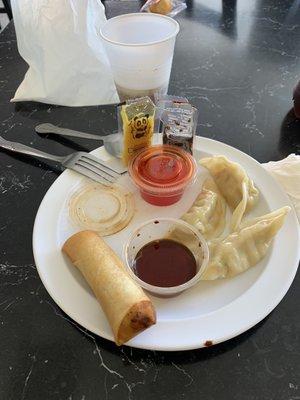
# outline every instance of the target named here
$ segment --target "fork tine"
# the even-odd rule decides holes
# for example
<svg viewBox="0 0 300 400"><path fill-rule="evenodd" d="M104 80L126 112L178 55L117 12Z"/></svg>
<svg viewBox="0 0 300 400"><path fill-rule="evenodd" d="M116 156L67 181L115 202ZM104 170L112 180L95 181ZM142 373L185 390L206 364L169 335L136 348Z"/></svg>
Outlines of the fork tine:
<svg viewBox="0 0 300 400"><path fill-rule="evenodd" d="M105 171L85 161L85 160L80 159L76 161L76 164L84 167L87 169L88 169L94 173L95 173L103 177L107 180L111 182L115 182L117 178L109 174Z"/></svg>
<svg viewBox="0 0 300 400"><path fill-rule="evenodd" d="M94 171L88 167L82 164L80 164L76 162L74 165L73 169L78 172L86 176L91 179L103 184L111 184L115 182L115 180L110 179L112 178L107 178L99 173L99 172Z"/></svg>
<svg viewBox="0 0 300 400"><path fill-rule="evenodd" d="M74 165L71 169L80 174L94 181L103 185L110 185L110 183L105 181L104 179L94 174L90 173L90 171L86 170L85 169L80 167L81 166Z"/></svg>
<svg viewBox="0 0 300 400"><path fill-rule="evenodd" d="M108 166L104 164L104 161L101 162L98 158L90 154L83 154L81 157L81 159L85 159L92 163L94 163L97 165L95 166L100 165L102 169L103 168L110 171L108 172L111 174L115 174L111 176L117 176L121 175Z"/></svg>
<svg viewBox="0 0 300 400"><path fill-rule="evenodd" d="M107 168L103 165L100 163L98 163L88 157L84 156L83 156L77 161L87 164L92 167L101 171L115 179L117 179L120 175L114 172L109 168Z"/></svg>

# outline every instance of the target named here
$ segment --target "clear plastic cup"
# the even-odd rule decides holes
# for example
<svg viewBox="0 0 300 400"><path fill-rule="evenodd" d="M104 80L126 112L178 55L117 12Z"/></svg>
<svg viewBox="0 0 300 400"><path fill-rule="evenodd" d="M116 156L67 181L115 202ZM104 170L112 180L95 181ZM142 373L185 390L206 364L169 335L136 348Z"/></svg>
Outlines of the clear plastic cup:
<svg viewBox="0 0 300 400"><path fill-rule="evenodd" d="M199 231L189 224L182 220L170 218L158 218L146 222L141 225L132 233L124 247L124 256L126 263L126 267L131 277L143 288L153 294L160 297L172 297L192 287L200 280L202 275L206 269L209 259L209 249L207 243ZM134 268L136 256L141 248L148 243L155 240L163 239L164 238L169 238L182 244L190 250L194 256L196 263L197 271L195 276L191 279L183 284L177 286L165 287L154 286L140 279L135 273Z"/></svg>
<svg viewBox="0 0 300 400"><path fill-rule="evenodd" d="M144 96L149 96L153 98L156 94L166 94L167 92L172 64L176 36L179 31L179 24L173 19L169 17L157 14L147 13L134 13L132 14L125 14L109 19L100 32L109 59L120 100L123 101L129 98L134 98Z"/></svg>

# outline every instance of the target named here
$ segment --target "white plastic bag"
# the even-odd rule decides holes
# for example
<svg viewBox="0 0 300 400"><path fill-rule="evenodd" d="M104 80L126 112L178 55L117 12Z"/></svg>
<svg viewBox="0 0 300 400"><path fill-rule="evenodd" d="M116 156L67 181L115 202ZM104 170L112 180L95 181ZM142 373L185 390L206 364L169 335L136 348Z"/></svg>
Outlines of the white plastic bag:
<svg viewBox="0 0 300 400"><path fill-rule="evenodd" d="M119 101L109 64L99 33L101 27L106 21L103 5L100 0L11 0L17 37L18 48L21 55L28 64L29 68L12 101L34 101L69 106L79 106L115 103Z"/></svg>

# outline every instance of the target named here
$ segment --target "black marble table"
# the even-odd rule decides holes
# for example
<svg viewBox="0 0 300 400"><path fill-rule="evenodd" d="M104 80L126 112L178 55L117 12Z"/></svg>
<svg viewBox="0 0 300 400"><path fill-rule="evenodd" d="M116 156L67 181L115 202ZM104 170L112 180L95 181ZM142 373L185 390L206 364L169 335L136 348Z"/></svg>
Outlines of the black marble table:
<svg viewBox="0 0 300 400"><path fill-rule="evenodd" d="M38 207L47 190L61 172L57 166L0 151L0 400L96 400L151 399L260 400L300 400L300 310L299 289L300 279L298 275L285 298L271 314L254 328L234 339L214 347L192 351L172 353L143 351L125 347L117 348L114 344L86 332L61 311L47 293L37 274L32 253L32 228ZM279 159L300 149L300 123L293 117L291 96L293 87L300 78L300 1L284 0L240 0L236 1L206 0L188 0L188 8L177 17L181 27L176 46L170 89L170 93L187 96L200 110L198 133L234 146L262 162ZM78 149L92 150L96 143L50 137L44 140L33 132L38 122L48 122L88 132L108 133L116 124L113 106L69 108L33 103L12 104L10 101L27 68L18 54L14 27L12 22L0 36L0 133L6 138L34 146L40 149L62 155ZM109 16L138 9L138 2L105 2Z"/></svg>

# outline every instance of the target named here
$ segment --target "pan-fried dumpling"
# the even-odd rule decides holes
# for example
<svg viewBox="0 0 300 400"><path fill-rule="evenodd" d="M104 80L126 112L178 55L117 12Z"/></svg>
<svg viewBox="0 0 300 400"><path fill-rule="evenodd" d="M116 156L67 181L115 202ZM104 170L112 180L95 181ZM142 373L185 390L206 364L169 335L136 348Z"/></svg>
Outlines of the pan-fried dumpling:
<svg viewBox="0 0 300 400"><path fill-rule="evenodd" d="M230 161L224 156L215 156L211 157L201 159L200 164L207 169L215 180L218 188L232 210L231 231L235 231L239 226L243 216L246 212L250 211L257 202L259 195L259 191L254 185L253 181L249 178L243 168L238 164Z"/></svg>
<svg viewBox="0 0 300 400"><path fill-rule="evenodd" d="M241 225L239 230L231 234L221 241L213 241L209 244L210 254L210 260L206 270L201 279L204 280L212 280L233 277L245 271L259 262L266 254L272 240L283 224L286 216L291 207L286 206L275 211L257 218L247 221Z"/></svg>
<svg viewBox="0 0 300 400"><path fill-rule="evenodd" d="M207 239L218 238L223 232L225 227L226 217L226 204L225 200L220 193L213 179L209 178L203 183L202 190L191 207L181 218L182 219L199 230L202 235Z"/></svg>

